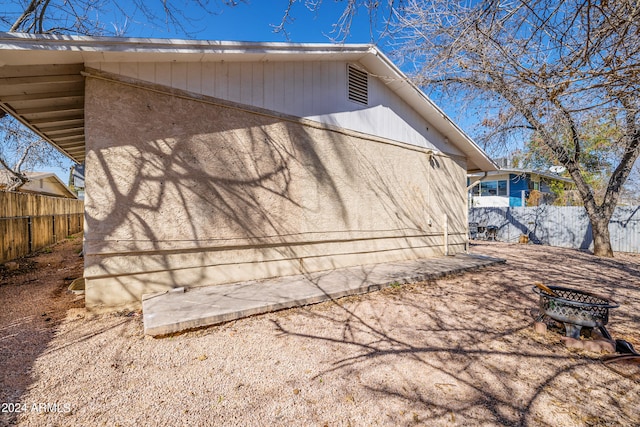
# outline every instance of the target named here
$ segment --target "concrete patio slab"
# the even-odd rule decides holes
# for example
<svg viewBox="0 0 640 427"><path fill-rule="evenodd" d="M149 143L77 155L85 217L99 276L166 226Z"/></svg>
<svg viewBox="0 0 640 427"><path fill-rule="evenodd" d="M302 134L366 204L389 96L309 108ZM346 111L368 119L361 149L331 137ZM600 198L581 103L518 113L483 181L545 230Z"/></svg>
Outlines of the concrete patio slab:
<svg viewBox="0 0 640 427"><path fill-rule="evenodd" d="M452 274L457 274L499 263L505 263L504 259L468 254L460 254L453 256L436 257L424 259L353 267L300 275L190 289L186 291L182 288L164 293L143 296L143 310L144 334L158 336L213 325L253 315L340 298L345 296L370 292L395 284L413 283L437 278Z"/></svg>

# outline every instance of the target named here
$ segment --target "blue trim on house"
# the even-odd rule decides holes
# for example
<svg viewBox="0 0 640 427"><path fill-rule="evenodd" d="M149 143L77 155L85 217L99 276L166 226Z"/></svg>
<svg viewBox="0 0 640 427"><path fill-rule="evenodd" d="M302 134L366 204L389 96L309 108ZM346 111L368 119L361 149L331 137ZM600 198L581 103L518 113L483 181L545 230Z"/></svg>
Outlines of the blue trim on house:
<svg viewBox="0 0 640 427"><path fill-rule="evenodd" d="M525 190L525 197L528 196L529 188L530 174L523 175L509 174L509 207L519 207L523 206L522 201L522 191Z"/></svg>

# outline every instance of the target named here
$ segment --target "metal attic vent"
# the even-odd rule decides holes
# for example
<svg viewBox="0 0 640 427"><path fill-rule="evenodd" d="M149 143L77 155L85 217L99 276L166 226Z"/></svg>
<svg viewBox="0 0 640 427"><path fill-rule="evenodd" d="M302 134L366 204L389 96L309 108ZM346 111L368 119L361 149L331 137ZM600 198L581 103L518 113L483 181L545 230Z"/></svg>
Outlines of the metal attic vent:
<svg viewBox="0 0 640 427"><path fill-rule="evenodd" d="M348 65L348 100L364 105L368 105L368 74L365 72L351 65Z"/></svg>

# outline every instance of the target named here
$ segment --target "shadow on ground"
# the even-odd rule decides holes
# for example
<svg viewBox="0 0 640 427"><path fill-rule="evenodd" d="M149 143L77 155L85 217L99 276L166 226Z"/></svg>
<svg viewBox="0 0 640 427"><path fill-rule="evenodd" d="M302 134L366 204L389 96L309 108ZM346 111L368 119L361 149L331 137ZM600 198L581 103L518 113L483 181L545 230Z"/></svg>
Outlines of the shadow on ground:
<svg viewBox="0 0 640 427"><path fill-rule="evenodd" d="M0 314L0 403L14 405L9 407L4 407L0 415L0 423L12 424L16 418L15 404L27 404L21 398L35 379L32 373L32 368L35 361L46 349L55 336L59 325L66 316L69 309L83 306L83 300L67 293L67 288L74 279L82 276L82 258L78 256L82 243L81 235L75 235L52 247L30 256L16 260L19 269L12 271L6 269L0 270L0 301L3 305Z"/></svg>
<svg viewBox="0 0 640 427"><path fill-rule="evenodd" d="M276 330L284 336L298 338L302 342L319 341L335 350L336 357L327 367L316 374L317 379L333 374L349 378L382 401L396 401L408 409L404 416L396 414L385 421L392 423L414 422L429 425L451 424L470 425L634 425L640 421L627 393L640 391L638 370L631 367L626 372L611 372L599 360L600 354L568 351L560 342L560 334L553 332L542 335L534 334L532 326L537 310L537 295L532 292L532 284L536 281L595 292L620 302L621 308L612 313L609 328L614 338L624 337L638 346L640 339L637 331L640 288L640 265L613 259L601 259L584 252L537 246L522 247L487 243L474 247L479 253L508 259L507 264L453 278L382 291L380 299L357 298L338 301L324 312L311 309L305 314L317 325L311 334L288 323L273 319Z"/></svg>
<svg viewBox="0 0 640 427"><path fill-rule="evenodd" d="M568 350L555 332L538 336L532 328L538 296L531 291L533 281L590 290L620 302L620 308L611 311L608 329L614 337L626 339L639 348L638 322L639 256L623 255L611 260L598 259L584 252L533 245L513 245L489 242L473 246L473 252L506 259L508 263L457 276L417 284L393 286L378 292L262 315L161 339L144 338L140 318L108 315L88 320L70 315L38 345L36 353L28 357L29 380L11 396L25 401L70 403L71 414L22 414L14 419L21 425L116 425L325 425L334 426L385 425L452 425L577 426L640 425L640 378L636 366L617 367L618 373L599 362L599 354Z"/></svg>

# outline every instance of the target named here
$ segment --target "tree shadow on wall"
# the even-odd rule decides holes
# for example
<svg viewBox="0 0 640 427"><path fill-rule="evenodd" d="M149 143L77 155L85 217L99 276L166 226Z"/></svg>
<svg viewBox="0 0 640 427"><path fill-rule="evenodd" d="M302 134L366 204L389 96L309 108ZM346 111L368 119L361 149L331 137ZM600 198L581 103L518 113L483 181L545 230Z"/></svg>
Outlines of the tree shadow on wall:
<svg viewBox="0 0 640 427"><path fill-rule="evenodd" d="M396 147L378 147L378 143L233 104L221 105L130 88L124 90L114 83L95 83L89 93L122 114L110 119L87 107L87 123L92 135L89 141L87 158L86 275L88 279L105 279L113 286L130 293L131 300L139 300L141 289L148 292L180 287L234 282L256 262L262 263L264 277L273 277L307 271L301 260L310 259L327 268L334 268L330 260L314 250L314 246L330 243L341 247L342 255L350 255L345 247L373 238L402 238L422 233L428 228L423 208L428 206L419 190L408 187L419 173L409 172L392 157ZM414 153L418 158L415 169L431 169L425 154ZM447 200L443 198L435 203L446 206Z"/></svg>

